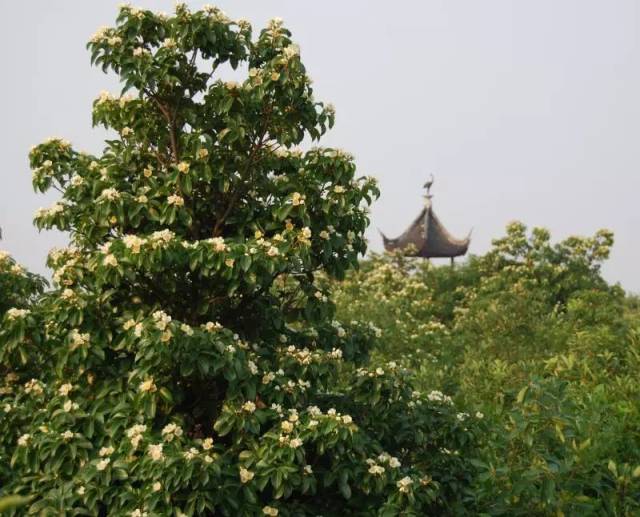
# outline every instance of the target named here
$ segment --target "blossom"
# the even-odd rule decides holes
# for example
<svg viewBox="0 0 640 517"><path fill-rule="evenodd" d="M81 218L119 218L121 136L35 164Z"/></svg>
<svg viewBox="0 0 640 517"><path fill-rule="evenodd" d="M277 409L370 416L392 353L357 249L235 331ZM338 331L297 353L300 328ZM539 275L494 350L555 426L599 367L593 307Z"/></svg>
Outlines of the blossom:
<svg viewBox="0 0 640 517"><path fill-rule="evenodd" d="M254 478L254 473L242 467L241 467L239 471L240 477L241 482L244 484L250 481Z"/></svg>
<svg viewBox="0 0 640 517"><path fill-rule="evenodd" d="M259 371L257 366L254 361L250 360L249 360L247 364L250 371L253 375L256 375L258 372Z"/></svg>
<svg viewBox="0 0 640 517"><path fill-rule="evenodd" d="M96 469L99 471L104 471L110 463L111 459L109 458L103 458L103 459L99 461L96 465Z"/></svg>
<svg viewBox="0 0 640 517"><path fill-rule="evenodd" d="M153 461L158 461L164 459L163 448L163 443L157 444L149 444L147 450L149 455Z"/></svg>
<svg viewBox="0 0 640 517"><path fill-rule="evenodd" d="M381 475L385 472L385 468L379 465L375 464L372 464L368 470L370 474L377 475Z"/></svg>
<svg viewBox="0 0 640 517"><path fill-rule="evenodd" d="M182 436L183 432L182 428L178 425L174 423L169 423L163 428L161 433L165 441L170 442L176 437Z"/></svg>
<svg viewBox="0 0 640 517"><path fill-rule="evenodd" d="M294 44L292 44L283 49L283 54L286 59L291 59L299 55L300 50L298 46Z"/></svg>
<svg viewBox="0 0 640 517"><path fill-rule="evenodd" d="M176 43L174 39L172 38L165 38L162 44L162 47L169 49L172 49L176 47Z"/></svg>
<svg viewBox="0 0 640 517"><path fill-rule="evenodd" d="M344 187L340 185L336 185L333 190L334 192L338 194L346 192Z"/></svg>
<svg viewBox="0 0 640 517"><path fill-rule="evenodd" d="M200 159L206 159L209 154L209 153L208 149L204 148L200 148L197 152L197 157Z"/></svg>
<svg viewBox="0 0 640 517"><path fill-rule="evenodd" d="M342 416L342 422L347 425L352 423L353 421L351 416L349 415L346 415Z"/></svg>
<svg viewBox="0 0 640 517"><path fill-rule="evenodd" d="M319 237L325 240L327 240L330 238L330 234L325 230L323 230L319 232Z"/></svg>
<svg viewBox="0 0 640 517"><path fill-rule="evenodd" d="M270 506L264 506L263 509L263 514L269 516L274 517L278 515L279 511L278 509Z"/></svg>
<svg viewBox="0 0 640 517"><path fill-rule="evenodd" d="M210 450L213 446L213 439L209 437L204 440L203 440L202 446L203 450Z"/></svg>
<svg viewBox="0 0 640 517"><path fill-rule="evenodd" d="M43 393L43 387L41 382L36 379L31 379L31 380L26 383L25 383L24 387L27 394L32 393L39 395Z"/></svg>
<svg viewBox="0 0 640 517"><path fill-rule="evenodd" d="M85 488L84 486L80 486L76 491L77 494L80 495L84 495L85 493Z"/></svg>
<svg viewBox="0 0 640 517"><path fill-rule="evenodd" d="M304 227L301 232L303 237L306 239L308 239L311 237L312 233L309 227Z"/></svg>
<svg viewBox="0 0 640 517"><path fill-rule="evenodd" d="M148 517L148 512L145 511L140 509L136 509L131 512L130 517Z"/></svg>
<svg viewBox="0 0 640 517"><path fill-rule="evenodd" d="M292 432L294 428L294 424L288 421L282 421L281 424L282 431L285 433L290 433Z"/></svg>
<svg viewBox="0 0 640 517"><path fill-rule="evenodd" d="M124 127L121 131L122 136L125 137L126 137L133 133L133 130L129 127Z"/></svg>
<svg viewBox="0 0 640 517"><path fill-rule="evenodd" d="M154 482L152 486L152 490L155 492L157 492L161 490L162 486L160 482L156 481L157 482Z"/></svg>
<svg viewBox="0 0 640 517"><path fill-rule="evenodd" d="M299 438L295 438L290 441L289 446L292 448L297 448L303 445L303 441Z"/></svg>
<svg viewBox="0 0 640 517"><path fill-rule="evenodd" d="M246 412L251 413L255 412L256 408L256 407L255 403L251 401L246 401L242 406L242 410L244 410Z"/></svg>
<svg viewBox="0 0 640 517"><path fill-rule="evenodd" d="M19 437L17 442L18 446L27 446L31 438L31 435L27 433L28 434L24 434Z"/></svg>
<svg viewBox="0 0 640 517"><path fill-rule="evenodd" d="M185 174L188 173L190 168L190 164L187 162L182 161L177 165L178 171Z"/></svg>
<svg viewBox="0 0 640 517"><path fill-rule="evenodd" d="M76 410L79 408L79 404L75 403L70 400L68 400L63 404L63 408L65 412L68 412L72 410Z"/></svg>
<svg viewBox="0 0 640 517"><path fill-rule="evenodd" d="M109 447L102 447L99 451L99 456L103 457L108 456L109 456L114 452L114 448L111 446L107 446Z"/></svg>
<svg viewBox="0 0 640 517"><path fill-rule="evenodd" d="M109 254L104 257L103 261L103 265L115 267L118 266L118 261L116 257L112 254Z"/></svg>
<svg viewBox="0 0 640 517"><path fill-rule="evenodd" d="M227 251L228 247L224 242L224 238L220 237L215 237L210 240L210 241L213 245L214 251L218 252L222 252Z"/></svg>
<svg viewBox="0 0 640 517"><path fill-rule="evenodd" d="M174 194L167 197L167 201L169 205L182 206L184 205L184 200L181 196L177 195Z"/></svg>
<svg viewBox="0 0 640 517"><path fill-rule="evenodd" d="M74 174L70 179L70 184L73 186L80 186L84 183L84 179L80 176L78 174Z"/></svg>
<svg viewBox="0 0 640 517"><path fill-rule="evenodd" d="M305 465L304 470L305 474L309 474L309 475L313 473L313 471L311 465L307 465L309 464Z"/></svg>
<svg viewBox="0 0 640 517"><path fill-rule="evenodd" d="M146 239L138 237L137 235L125 235L122 240L126 248L131 250L132 254L136 254L140 253L141 246L146 243Z"/></svg>
<svg viewBox="0 0 640 517"><path fill-rule="evenodd" d="M192 447L187 451L183 453L184 458L188 460L191 460L197 456L199 452L196 448Z"/></svg>
<svg viewBox="0 0 640 517"><path fill-rule="evenodd" d="M153 392L157 391L157 388L154 382L153 377L142 382L139 386L139 391L144 393L145 392Z"/></svg>
<svg viewBox="0 0 640 517"><path fill-rule="evenodd" d="M9 320L15 320L13 319L23 318L29 314L31 312L27 309L23 309L11 308L6 311L6 315Z"/></svg>
<svg viewBox="0 0 640 517"><path fill-rule="evenodd" d="M149 166L144 168L143 171L143 175L147 178L151 177L153 172L153 168L150 164Z"/></svg>
<svg viewBox="0 0 640 517"><path fill-rule="evenodd" d="M233 267L235 260L232 258L227 258L225 261L225 265L229 267Z"/></svg>
<svg viewBox="0 0 640 517"><path fill-rule="evenodd" d="M98 201L103 200L113 201L119 198L120 198L120 193L117 189L113 188L106 188L105 190L104 188L98 198Z"/></svg>
<svg viewBox="0 0 640 517"><path fill-rule="evenodd" d="M408 493L413 482L413 480L408 476L406 476L398 481L396 485L399 489L399 491L404 493Z"/></svg>
<svg viewBox="0 0 640 517"><path fill-rule="evenodd" d="M192 327L185 323L184 323L180 325L180 328L186 335L191 336L194 334Z"/></svg>
<svg viewBox="0 0 640 517"><path fill-rule="evenodd" d="M296 206L304 204L305 200L304 196L302 195L298 192L294 192L292 195L292 206Z"/></svg>
<svg viewBox="0 0 640 517"><path fill-rule="evenodd" d="M268 249L267 254L267 255L271 257L276 256L280 253L279 252L278 248L272 246Z"/></svg>

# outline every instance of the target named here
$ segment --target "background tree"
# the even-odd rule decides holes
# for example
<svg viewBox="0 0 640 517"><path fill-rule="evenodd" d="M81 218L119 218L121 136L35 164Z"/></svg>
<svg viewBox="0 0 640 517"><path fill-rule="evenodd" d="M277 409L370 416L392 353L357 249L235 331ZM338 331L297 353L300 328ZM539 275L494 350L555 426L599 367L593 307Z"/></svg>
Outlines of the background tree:
<svg viewBox="0 0 640 517"><path fill-rule="evenodd" d="M378 193L373 179L356 178L353 157L339 149L297 149L294 145L319 139L334 122L334 108L314 100L311 84L289 31L276 18L255 37L249 22L232 20L214 6L194 13L179 4L173 17L124 6L114 27L102 29L89 42L93 63L120 75L123 96L102 93L93 106L93 122L115 131L100 156L75 151L67 141L54 138L30 150L34 186L39 190L59 189L62 200L36 214L36 226L70 232L71 246L48 255L55 287L26 312L8 312L1 325L0 344L5 381L0 432L1 492L35 495L29 513L135 515L264 515L424 514L439 507L456 507L466 481L463 448L473 443L472 422L457 417L445 395L425 396L413 390L407 372L394 363L369 369L366 358L378 330L368 324L335 322L333 304L314 279L319 271L340 279L365 250L366 207ZM233 69L243 76L242 82L221 80Z"/></svg>

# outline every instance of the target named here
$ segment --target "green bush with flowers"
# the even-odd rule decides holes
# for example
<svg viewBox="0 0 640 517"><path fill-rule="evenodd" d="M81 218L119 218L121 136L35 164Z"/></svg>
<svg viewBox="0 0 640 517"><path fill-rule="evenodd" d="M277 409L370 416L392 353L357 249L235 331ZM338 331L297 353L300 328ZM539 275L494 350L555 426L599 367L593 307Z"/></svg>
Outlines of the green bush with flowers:
<svg viewBox="0 0 640 517"><path fill-rule="evenodd" d="M88 44L93 63L118 75L124 87L121 97L103 93L93 104L93 122L113 131L101 155L78 152L64 139L53 138L33 148L29 155L36 191L60 190L60 201L36 214L36 227L69 232L71 246L49 253L54 287L45 291L41 280L22 271L5 253L0 260L1 276L9 269L12 279L0 283L1 314L0 339L0 496L28 496L28 503L13 513L46 515L420 515L457 512L464 506L472 470L467 451L473 448L481 425L475 417L457 414L449 398L436 391L426 394L414 390L411 373L396 363L372 364L369 357L379 331L367 321L338 322L334 305L316 277L343 278L365 250L366 206L378 193L373 179L357 177L352 156L338 149L294 147L305 139L318 140L334 122L334 108L314 100L311 84L290 33L277 18L255 35L249 22L232 20L214 6L193 13L179 3L173 16L122 6L115 27L100 30ZM232 68L244 76L241 82L221 80Z"/></svg>
<svg viewBox="0 0 640 517"><path fill-rule="evenodd" d="M451 397L459 412L482 415L486 431L470 462L477 468L462 515L636 515L640 510L640 403L640 313L636 297L626 297L620 286L609 286L600 276L600 267L609 254L614 239L609 231L600 231L590 238L572 237L554 245L547 230L535 227L530 233L522 223L513 223L485 256L472 257L457 268L439 267L400 255L374 255L342 283L331 283L340 318L369 319L381 328L384 347L374 352L374 360L397 358L404 367L415 372L418 386L424 390L440 390Z"/></svg>

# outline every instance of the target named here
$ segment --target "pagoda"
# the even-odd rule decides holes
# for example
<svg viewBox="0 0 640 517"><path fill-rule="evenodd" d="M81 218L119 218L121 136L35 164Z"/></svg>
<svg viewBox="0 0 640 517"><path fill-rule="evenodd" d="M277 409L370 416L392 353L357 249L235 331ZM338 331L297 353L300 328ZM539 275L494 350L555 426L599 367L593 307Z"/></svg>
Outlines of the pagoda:
<svg viewBox="0 0 640 517"><path fill-rule="evenodd" d="M471 231L465 239L454 238L446 229L433 211L432 198L430 191L433 181L433 176L424 186L427 190L425 197L425 204L421 212L405 232L396 238L388 238L381 232L385 250L390 251L407 249L407 255L429 259L434 258L450 258L452 264L455 257L466 255L470 243Z"/></svg>

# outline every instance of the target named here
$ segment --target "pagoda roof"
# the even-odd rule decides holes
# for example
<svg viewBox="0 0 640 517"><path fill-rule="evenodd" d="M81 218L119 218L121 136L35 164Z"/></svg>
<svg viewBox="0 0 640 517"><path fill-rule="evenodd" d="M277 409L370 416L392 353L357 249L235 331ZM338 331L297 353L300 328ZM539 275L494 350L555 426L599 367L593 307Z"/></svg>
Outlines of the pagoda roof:
<svg viewBox="0 0 640 517"><path fill-rule="evenodd" d="M396 238L388 238L380 231L386 251L403 250L409 248L408 255L426 258L450 258L466 255L470 242L471 231L465 239L454 238L447 230L433 211L431 196L427 195L425 199L425 205L421 212L405 232Z"/></svg>

